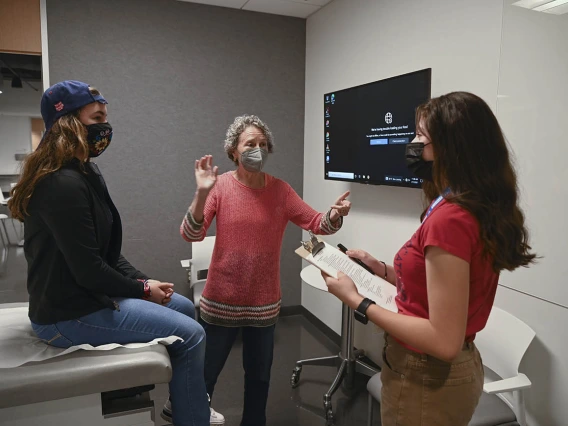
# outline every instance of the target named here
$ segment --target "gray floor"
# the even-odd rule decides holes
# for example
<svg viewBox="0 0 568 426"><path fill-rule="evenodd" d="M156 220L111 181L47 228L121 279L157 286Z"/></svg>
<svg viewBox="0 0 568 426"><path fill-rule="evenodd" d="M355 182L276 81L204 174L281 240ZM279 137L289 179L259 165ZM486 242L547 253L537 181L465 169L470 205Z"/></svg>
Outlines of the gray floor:
<svg viewBox="0 0 568 426"><path fill-rule="evenodd" d="M267 410L267 425L272 426L312 426L325 425L323 405L323 395L331 385L337 370L332 367L317 367L307 366L303 369L299 386L295 390L290 387L290 377L296 360L338 354L339 348L302 315L281 317L276 328L275 357L272 370L272 378ZM10 244L3 244L0 239L0 303L26 302L28 298L26 288L27 265L23 250L17 243L23 238L23 231L18 222L6 221ZM244 376L242 365L242 346L238 338L216 386L213 407L225 416L227 426L239 426L243 400ZM352 392L347 392L342 389L338 390L332 400L337 426L365 425L367 413L367 394L365 388L367 378L360 376ZM159 410L167 397L167 386L154 390L153 397ZM156 425L166 424L157 415ZM6 213L4 208L0 208L0 213ZM3 227L1 231L6 240Z"/></svg>
<svg viewBox="0 0 568 426"><path fill-rule="evenodd" d="M304 366L299 386L293 390L290 385L290 376L296 360L337 354L340 349L302 315L281 317L276 328L275 356L272 372L272 378L267 410L267 426L314 426L325 425L323 405L323 395L329 388L336 373L336 368ZM212 406L226 417L226 426L239 426L242 412L244 381L244 372L242 368L242 346L238 338L217 384ZM335 426L367 425L367 395L365 387L367 378L359 376L353 391L348 392L340 388L332 399L333 409L336 419ZM152 397L156 403L157 413L167 397L167 388L156 389ZM379 424L378 409L375 409L375 424ZM166 425L157 414L157 425Z"/></svg>
<svg viewBox="0 0 568 426"><path fill-rule="evenodd" d="M303 368L299 386L295 390L290 387L290 376L296 360L330 355L338 353L339 349L303 316L291 316L280 319L276 329L275 358L272 371L272 378L267 410L267 424L271 426L300 425L325 425L323 405L323 395L331 384L336 373L336 369L332 367L323 367L307 366ZM242 345L236 344L216 387L213 408L226 415L227 425L239 426L243 394ZM366 379L362 376L355 387L355 391L349 395L340 388L332 400L337 426L365 424L367 411L367 395L365 389Z"/></svg>

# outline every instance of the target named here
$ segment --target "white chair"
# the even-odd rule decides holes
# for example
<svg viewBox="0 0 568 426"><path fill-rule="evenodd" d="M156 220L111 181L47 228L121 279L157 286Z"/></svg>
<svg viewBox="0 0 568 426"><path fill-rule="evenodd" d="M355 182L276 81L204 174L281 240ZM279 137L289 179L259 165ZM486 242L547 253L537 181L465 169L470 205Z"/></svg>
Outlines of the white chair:
<svg viewBox="0 0 568 426"><path fill-rule="evenodd" d="M486 382L484 386L484 393L490 395L496 395L512 409L520 426L526 426L526 416L523 390L531 387L531 382L525 374L519 373L519 365L525 353L536 334L528 325L509 313L497 307L493 307L486 327L476 337L475 342L482 356L484 366L499 376L501 380ZM506 392L513 392L514 400L512 404L502 394Z"/></svg>
<svg viewBox="0 0 568 426"><path fill-rule="evenodd" d="M10 218L5 214L0 214L0 221L2 225L2 227L4 231L0 230L0 238L4 247L8 246L10 244L9 237L6 226L6 221ZM4 239L4 235L6 235L6 240Z"/></svg>
<svg viewBox="0 0 568 426"><path fill-rule="evenodd" d="M5 276L7 275L7 271L9 252L9 248L4 245L0 248L0 277Z"/></svg>
<svg viewBox="0 0 568 426"><path fill-rule="evenodd" d="M5 244L10 245L10 239L6 226L6 222L9 218L8 216L4 214L0 214L0 220L2 223L2 227L4 228L5 236L6 234L7 243L4 243L4 240L2 236L2 242ZM7 206L8 202L9 201L11 197L5 198L1 190L0 191L0 205L5 206ZM19 246L23 247L23 240L22 240L18 242ZM14 229L17 235L17 231L15 226L12 222ZM20 225L20 233L23 226L23 222ZM12 189L15 185L15 183L11 183L11 184Z"/></svg>
<svg viewBox="0 0 568 426"><path fill-rule="evenodd" d="M481 355L485 368L501 378L492 382L486 377L482 395L469 426L526 426L526 417L523 390L531 387L531 382L526 375L519 373L518 368L525 353L535 336L535 332L526 324L506 311L494 306L492 310L486 326L476 337L475 343ZM369 393L369 405L368 426L372 426L373 416L373 400L380 401L381 386L380 373L370 379L367 385ZM515 399L512 403L502 395L506 392L512 392Z"/></svg>
<svg viewBox="0 0 568 426"><path fill-rule="evenodd" d="M192 243L192 257L193 258L181 261L181 266L187 268L191 291L191 297L196 308L200 307L199 306L201 295L205 286L208 271L215 243L215 236L208 236L203 241Z"/></svg>
<svg viewBox="0 0 568 426"><path fill-rule="evenodd" d="M0 189L0 205L7 205L11 197L5 198L3 193Z"/></svg>
<svg viewBox="0 0 568 426"><path fill-rule="evenodd" d="M1 237L3 245L5 245L9 244L9 236L7 231L6 224L5 224L9 217L5 214L0 214L0 220L2 224L3 229L7 239L7 243L4 242L4 238L2 235ZM11 197L5 198L4 199L4 195L0 188L0 205L6 206L7 205L10 198Z"/></svg>

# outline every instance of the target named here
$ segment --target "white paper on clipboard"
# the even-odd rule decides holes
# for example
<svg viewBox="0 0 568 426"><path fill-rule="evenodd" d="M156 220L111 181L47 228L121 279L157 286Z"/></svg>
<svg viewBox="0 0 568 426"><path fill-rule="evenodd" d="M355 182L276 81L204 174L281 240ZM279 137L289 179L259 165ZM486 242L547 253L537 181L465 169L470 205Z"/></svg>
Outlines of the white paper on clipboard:
<svg viewBox="0 0 568 426"><path fill-rule="evenodd" d="M380 306L393 312L398 312L395 300L397 293L396 287L385 280L369 272L338 249L324 242L325 248L320 251L314 256L307 250L303 247L299 247L296 251L296 253L310 263L331 276L337 277L339 271L349 276L354 282L360 294L374 301Z"/></svg>

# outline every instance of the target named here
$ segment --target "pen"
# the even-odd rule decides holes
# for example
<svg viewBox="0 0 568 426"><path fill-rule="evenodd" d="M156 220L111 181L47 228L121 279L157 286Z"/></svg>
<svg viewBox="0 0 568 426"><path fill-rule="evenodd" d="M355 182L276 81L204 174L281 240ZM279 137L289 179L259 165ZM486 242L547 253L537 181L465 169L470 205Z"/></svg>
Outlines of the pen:
<svg viewBox="0 0 568 426"><path fill-rule="evenodd" d="M371 269L370 267L369 267L359 259L351 257L348 257L352 260L361 266L366 270L372 274L374 275L374 273ZM338 248L344 253L346 253L348 249L344 246L342 244L338 244Z"/></svg>

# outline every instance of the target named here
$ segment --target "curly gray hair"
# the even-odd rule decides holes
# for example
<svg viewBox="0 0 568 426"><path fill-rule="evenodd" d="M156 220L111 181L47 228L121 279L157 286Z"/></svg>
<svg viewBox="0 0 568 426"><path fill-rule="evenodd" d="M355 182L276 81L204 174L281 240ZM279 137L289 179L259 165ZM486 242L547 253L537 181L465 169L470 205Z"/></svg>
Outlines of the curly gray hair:
<svg viewBox="0 0 568 426"><path fill-rule="evenodd" d="M263 132L267 140L268 152L272 154L274 147L273 137L272 133L266 124L258 117L254 115L243 115L235 118L234 122L229 126L224 143L224 147L229 159L238 165L238 161L234 159L233 155L238 145L240 135L250 126L254 126Z"/></svg>

